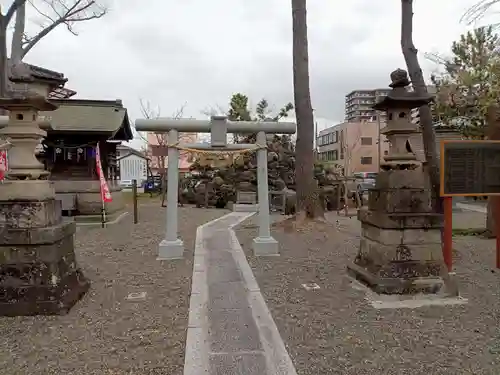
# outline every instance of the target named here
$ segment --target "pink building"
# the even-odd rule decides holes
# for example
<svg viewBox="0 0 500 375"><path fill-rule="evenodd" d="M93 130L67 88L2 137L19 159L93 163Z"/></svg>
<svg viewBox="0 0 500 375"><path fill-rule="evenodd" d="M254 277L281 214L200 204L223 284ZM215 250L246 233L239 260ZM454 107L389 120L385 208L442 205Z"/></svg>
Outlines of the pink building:
<svg viewBox="0 0 500 375"><path fill-rule="evenodd" d="M153 156L153 148L159 146L163 146L168 144L167 134L159 134L148 132L147 135L147 142L148 142L146 154L150 159L150 167L153 174L159 174L163 166L167 167L168 163L168 157L157 156ZM181 151L179 159L179 169L180 173L185 173L189 171L194 155L188 152ZM179 137L180 139L180 143L196 143L198 138L197 133L180 133Z"/></svg>

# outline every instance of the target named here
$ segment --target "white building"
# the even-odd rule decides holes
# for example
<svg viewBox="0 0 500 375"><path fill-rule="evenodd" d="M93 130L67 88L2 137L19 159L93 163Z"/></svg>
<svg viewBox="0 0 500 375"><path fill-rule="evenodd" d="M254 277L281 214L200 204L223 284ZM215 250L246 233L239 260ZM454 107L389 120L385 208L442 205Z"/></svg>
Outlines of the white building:
<svg viewBox="0 0 500 375"><path fill-rule="evenodd" d="M119 166L120 185L124 187L130 187L132 184L132 180L137 180L138 186L141 186L143 182L147 180L148 162L148 158L141 152L124 145L119 145L117 148L117 159Z"/></svg>

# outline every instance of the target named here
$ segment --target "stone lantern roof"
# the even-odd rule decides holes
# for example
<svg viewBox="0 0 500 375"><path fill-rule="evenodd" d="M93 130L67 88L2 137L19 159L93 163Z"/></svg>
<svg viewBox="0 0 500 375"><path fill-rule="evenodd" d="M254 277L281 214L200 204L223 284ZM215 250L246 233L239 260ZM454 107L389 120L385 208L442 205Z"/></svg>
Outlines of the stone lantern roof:
<svg viewBox="0 0 500 375"><path fill-rule="evenodd" d="M432 102L434 97L429 94L422 96L413 91L408 91L407 87L410 83L407 72L401 69L397 69L390 74L392 83L388 86L392 88L392 90L387 96L372 107L374 110L383 111L399 108L410 109L417 108Z"/></svg>
<svg viewBox="0 0 500 375"><path fill-rule="evenodd" d="M54 104L46 99L44 96L30 93L26 93L28 94L13 92L15 93L11 93L11 97L7 98L0 98L0 108L6 109L10 111L15 110L23 110L28 108L32 108L41 111L52 111L57 109L57 105Z"/></svg>

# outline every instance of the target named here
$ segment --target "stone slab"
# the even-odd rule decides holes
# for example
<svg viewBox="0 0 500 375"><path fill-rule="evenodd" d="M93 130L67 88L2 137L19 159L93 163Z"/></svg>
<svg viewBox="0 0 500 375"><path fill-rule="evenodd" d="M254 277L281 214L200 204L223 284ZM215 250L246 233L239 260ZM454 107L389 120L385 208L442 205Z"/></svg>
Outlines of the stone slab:
<svg viewBox="0 0 500 375"><path fill-rule="evenodd" d="M377 211L372 211L363 206L358 212L358 220L372 225L379 228L388 229L399 229L403 228L410 229L410 228L417 229L442 228L443 224L443 215L432 213L390 213L390 214Z"/></svg>
<svg viewBox="0 0 500 375"><path fill-rule="evenodd" d="M258 237L253 240L253 250L255 256L279 256L279 245L277 241L272 237Z"/></svg>
<svg viewBox="0 0 500 375"><path fill-rule="evenodd" d="M61 222L61 202L54 199L48 199L44 200L24 201L0 201L0 227L21 229L42 228L56 225Z"/></svg>
<svg viewBox="0 0 500 375"><path fill-rule="evenodd" d="M239 353L237 354L211 354L209 358L209 375L263 375L267 374L266 369L266 361L263 353Z"/></svg>
<svg viewBox="0 0 500 375"><path fill-rule="evenodd" d="M391 170L387 171L382 171L377 175L375 189L394 189L417 188L429 188L430 186L426 174L422 173L418 171L410 170Z"/></svg>
<svg viewBox="0 0 500 375"><path fill-rule="evenodd" d="M5 282L0 282L0 316L22 316L45 315L65 315L75 305L90 288L90 281L84 277L80 270L74 270L55 285L42 285L5 287Z"/></svg>
<svg viewBox="0 0 500 375"><path fill-rule="evenodd" d="M222 283L239 282L243 281L241 273L237 267L235 262L232 260L216 263L212 263L207 271L207 281L208 285Z"/></svg>
<svg viewBox="0 0 500 375"><path fill-rule="evenodd" d="M184 248L184 244L182 240L178 239L173 241L162 240L159 245L159 250L157 260L168 260L179 259L183 258Z"/></svg>
<svg viewBox="0 0 500 375"><path fill-rule="evenodd" d="M232 251L224 250L220 250L218 251L211 251L207 253L206 258L207 262L210 264L216 264L221 262L225 262L227 263L233 261L233 256L231 252Z"/></svg>
<svg viewBox="0 0 500 375"><path fill-rule="evenodd" d="M210 253L217 252L221 250L230 251L232 250L231 238L227 232L228 231L217 231L213 230L213 235L205 239L204 243L207 249L210 249Z"/></svg>
<svg viewBox="0 0 500 375"><path fill-rule="evenodd" d="M362 223L362 236L376 242L385 245L398 245L402 243L406 245L412 245L441 244L441 230L438 228L430 228L432 229L423 228L386 229L379 228L365 222L366 223Z"/></svg>
<svg viewBox="0 0 500 375"><path fill-rule="evenodd" d="M28 246L33 249L33 245L41 245L52 244L66 237L71 236L76 232L76 227L75 222L70 219L61 221L57 224L41 228L16 228L0 227L0 248L5 247L10 247L17 250L19 246ZM41 249L37 251L41 254Z"/></svg>
<svg viewBox="0 0 500 375"><path fill-rule="evenodd" d="M239 307L248 305L248 300L247 295L248 291L243 281L239 281L235 282L231 282L208 285L208 309L236 309Z"/></svg>
<svg viewBox="0 0 500 375"><path fill-rule="evenodd" d="M218 353L225 353L260 350L262 349L262 345L260 341L259 332L253 318L251 308L249 306L236 309L209 309L208 315L209 321L209 337L211 344L211 351Z"/></svg>
<svg viewBox="0 0 500 375"><path fill-rule="evenodd" d="M232 374L260 374L278 374L297 375L270 313L260 292L247 260L235 235L231 228L252 215L248 213L232 213L198 228L196 241L194 273L189 316L190 325L188 329L184 375L209 374L213 375ZM201 273L206 274L206 280L199 276ZM206 363L204 353L208 353Z"/></svg>
<svg viewBox="0 0 500 375"><path fill-rule="evenodd" d="M55 198L55 192L54 185L51 181L43 180L15 180L11 181L7 180L0 184L0 202L6 202L25 201L23 202L50 200Z"/></svg>
<svg viewBox="0 0 500 375"><path fill-rule="evenodd" d="M233 212L258 212L259 210L258 204L233 204Z"/></svg>
<svg viewBox="0 0 500 375"><path fill-rule="evenodd" d="M440 263L443 268L444 264L442 253L442 246L440 242L433 243L411 244L384 244L366 237L361 236L358 257L369 259L371 264L377 266L381 266L391 262L409 261L410 260L414 261Z"/></svg>
<svg viewBox="0 0 500 375"><path fill-rule="evenodd" d="M238 204L244 204L255 205L257 201L257 193L255 192L251 192L237 191L237 195L236 202Z"/></svg>
<svg viewBox="0 0 500 375"><path fill-rule="evenodd" d="M418 294L438 294L444 296L449 297L453 291L447 292L445 280L440 277L428 276L430 277L388 277L384 277L378 274L373 273L368 269L355 263L352 263L347 266L349 275L368 287L376 293L381 294L413 295Z"/></svg>
<svg viewBox="0 0 500 375"><path fill-rule="evenodd" d="M431 198L430 190L419 189L415 188L407 189L397 189L375 190L369 191L368 198L368 209L376 211L381 211L385 213L410 213L414 212L419 213L432 213Z"/></svg>

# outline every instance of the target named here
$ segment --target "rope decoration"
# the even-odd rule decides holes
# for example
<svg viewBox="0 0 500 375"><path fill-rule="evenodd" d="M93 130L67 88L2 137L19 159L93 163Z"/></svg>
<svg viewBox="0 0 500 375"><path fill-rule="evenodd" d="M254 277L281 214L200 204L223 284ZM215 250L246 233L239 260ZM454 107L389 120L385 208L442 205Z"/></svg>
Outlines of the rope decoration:
<svg viewBox="0 0 500 375"><path fill-rule="evenodd" d="M268 149L267 145L263 145L257 144L253 147L245 149L230 150L224 149L226 150L218 150L214 149L210 150L204 150L198 149L179 146L179 143L175 143L173 144L167 144L167 148L175 148L179 150L194 153L205 155L227 155L242 154L255 152L261 149Z"/></svg>

